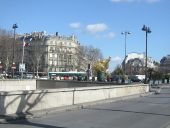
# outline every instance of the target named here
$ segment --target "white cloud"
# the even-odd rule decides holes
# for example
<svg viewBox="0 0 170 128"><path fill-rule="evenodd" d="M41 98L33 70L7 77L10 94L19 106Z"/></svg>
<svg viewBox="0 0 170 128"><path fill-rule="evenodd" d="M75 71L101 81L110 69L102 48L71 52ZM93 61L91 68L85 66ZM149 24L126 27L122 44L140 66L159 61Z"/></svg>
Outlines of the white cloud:
<svg viewBox="0 0 170 128"><path fill-rule="evenodd" d="M115 37L115 33L113 32L108 32L110 33L102 34L104 33L100 34L95 34L95 38L98 39L105 39L109 40L114 38Z"/></svg>
<svg viewBox="0 0 170 128"><path fill-rule="evenodd" d="M115 37L115 33L113 32L109 32L108 34L104 36L105 38L110 39L111 39Z"/></svg>
<svg viewBox="0 0 170 128"><path fill-rule="evenodd" d="M86 26L86 31L87 31L91 33L96 33L105 31L108 27L106 24L102 23L97 23L99 24L90 24Z"/></svg>
<svg viewBox="0 0 170 128"><path fill-rule="evenodd" d="M112 56L111 61L109 65L109 69L107 69L111 72L114 70L117 65L121 65L121 64L123 60L121 57L117 56L114 57L113 58Z"/></svg>
<svg viewBox="0 0 170 128"><path fill-rule="evenodd" d="M69 26L74 29L79 29L81 27L81 23L77 22L73 23L70 23Z"/></svg>
<svg viewBox="0 0 170 128"><path fill-rule="evenodd" d="M117 56L115 57L113 57L112 60L113 62L118 63L122 62L123 59L121 57Z"/></svg>
<svg viewBox="0 0 170 128"><path fill-rule="evenodd" d="M80 32L84 32L95 35L95 38L100 39L111 39L115 37L115 33L114 32L110 32L106 31L108 28L108 27L105 23L101 23L91 24L84 25L79 22L74 22L69 24L70 28L72 28L78 30ZM105 33L100 33L100 32L104 32Z"/></svg>

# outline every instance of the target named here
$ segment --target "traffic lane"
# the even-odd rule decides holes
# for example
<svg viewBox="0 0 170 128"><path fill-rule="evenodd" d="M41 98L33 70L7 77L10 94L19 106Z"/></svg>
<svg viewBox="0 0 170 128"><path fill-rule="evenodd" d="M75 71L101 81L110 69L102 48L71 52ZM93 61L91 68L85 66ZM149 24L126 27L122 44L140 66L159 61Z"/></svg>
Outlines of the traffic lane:
<svg viewBox="0 0 170 128"><path fill-rule="evenodd" d="M55 124L56 125L48 124L47 124L43 122L39 119L40 120L34 119L36 120L28 120L27 119L23 120L11 121L1 124L0 123L0 128L66 128L64 127L60 127Z"/></svg>
<svg viewBox="0 0 170 128"><path fill-rule="evenodd" d="M169 125L170 117L170 100L167 100L167 97L165 98L166 100L164 100L164 96L162 97L161 95L161 97L157 95L156 97L150 96L152 97L143 98L145 97L126 101L119 102L115 104L110 104L99 106L87 108L85 109L94 110L98 111L102 116L104 118L108 117L108 119L106 121L106 126L110 127L121 128L145 128L143 127L150 128L164 128L168 126ZM104 112L105 113L107 112L107 114L102 114ZM151 99L154 98L154 101ZM104 123L105 122L101 123L104 124ZM111 115L113 114L114 116ZM109 116L110 114L110 118Z"/></svg>
<svg viewBox="0 0 170 128"><path fill-rule="evenodd" d="M78 110L70 111L47 115L46 117L26 120L22 120L10 122L7 122L7 124L0 124L0 127L13 128L37 128L41 127L48 128L46 127L57 128L145 128L143 127L150 128L164 128L169 127L170 115L170 90L168 89L162 89L160 94L158 95L151 95L138 98L120 101L104 104L97 105L86 107L82 108L84 109Z"/></svg>

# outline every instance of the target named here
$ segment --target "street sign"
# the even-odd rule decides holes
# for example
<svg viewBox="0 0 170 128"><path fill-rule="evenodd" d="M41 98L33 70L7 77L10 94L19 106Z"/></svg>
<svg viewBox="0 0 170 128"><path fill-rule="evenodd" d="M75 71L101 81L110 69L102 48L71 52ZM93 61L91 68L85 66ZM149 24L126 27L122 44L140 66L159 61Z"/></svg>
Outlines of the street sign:
<svg viewBox="0 0 170 128"><path fill-rule="evenodd" d="M23 63L24 64L20 63L19 66L19 72L25 72L25 64Z"/></svg>
<svg viewBox="0 0 170 128"><path fill-rule="evenodd" d="M2 65L1 60L0 62L0 68L1 70L3 66Z"/></svg>
<svg viewBox="0 0 170 128"><path fill-rule="evenodd" d="M12 69L16 69L16 66L14 62L11 67Z"/></svg>

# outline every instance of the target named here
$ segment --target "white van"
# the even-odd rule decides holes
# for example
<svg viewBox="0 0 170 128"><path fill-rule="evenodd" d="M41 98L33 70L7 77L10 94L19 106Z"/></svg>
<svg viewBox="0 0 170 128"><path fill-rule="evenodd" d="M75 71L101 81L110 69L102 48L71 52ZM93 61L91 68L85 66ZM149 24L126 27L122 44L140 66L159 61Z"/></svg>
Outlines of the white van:
<svg viewBox="0 0 170 128"><path fill-rule="evenodd" d="M33 74L26 74L26 78L29 79L33 79Z"/></svg>

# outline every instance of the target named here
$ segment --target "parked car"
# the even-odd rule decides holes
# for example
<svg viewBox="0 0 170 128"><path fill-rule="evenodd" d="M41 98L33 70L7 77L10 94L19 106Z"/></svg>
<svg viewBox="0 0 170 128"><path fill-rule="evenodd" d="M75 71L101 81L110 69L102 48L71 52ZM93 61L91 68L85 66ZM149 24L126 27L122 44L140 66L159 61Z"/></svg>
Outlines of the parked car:
<svg viewBox="0 0 170 128"><path fill-rule="evenodd" d="M42 76L37 79L40 79L47 80L48 78L48 76Z"/></svg>
<svg viewBox="0 0 170 128"><path fill-rule="evenodd" d="M33 74L26 74L26 79L33 79Z"/></svg>
<svg viewBox="0 0 170 128"><path fill-rule="evenodd" d="M129 76L129 79L133 82L141 82L141 80L136 76Z"/></svg>

